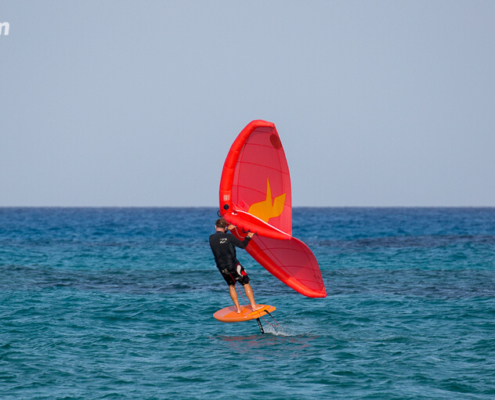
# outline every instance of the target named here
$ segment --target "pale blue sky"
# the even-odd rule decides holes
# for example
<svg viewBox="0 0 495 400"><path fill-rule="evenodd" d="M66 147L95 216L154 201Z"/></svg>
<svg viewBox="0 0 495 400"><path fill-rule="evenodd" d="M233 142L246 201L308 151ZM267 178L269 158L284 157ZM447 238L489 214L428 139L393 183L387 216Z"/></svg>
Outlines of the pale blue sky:
<svg viewBox="0 0 495 400"><path fill-rule="evenodd" d="M0 206L217 206L219 180L225 156L239 131L252 119L264 119L276 123L291 169L294 206L495 206L495 1L78 1L0 1L0 22L10 22L10 35L0 37Z"/></svg>

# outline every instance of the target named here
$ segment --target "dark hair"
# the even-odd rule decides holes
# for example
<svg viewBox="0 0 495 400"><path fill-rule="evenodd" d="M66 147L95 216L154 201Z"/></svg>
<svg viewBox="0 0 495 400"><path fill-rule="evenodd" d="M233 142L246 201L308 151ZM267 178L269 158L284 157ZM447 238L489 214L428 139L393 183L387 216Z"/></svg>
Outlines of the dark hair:
<svg viewBox="0 0 495 400"><path fill-rule="evenodd" d="M219 228L226 228L228 225L227 221L223 218L221 218L216 221L215 226Z"/></svg>

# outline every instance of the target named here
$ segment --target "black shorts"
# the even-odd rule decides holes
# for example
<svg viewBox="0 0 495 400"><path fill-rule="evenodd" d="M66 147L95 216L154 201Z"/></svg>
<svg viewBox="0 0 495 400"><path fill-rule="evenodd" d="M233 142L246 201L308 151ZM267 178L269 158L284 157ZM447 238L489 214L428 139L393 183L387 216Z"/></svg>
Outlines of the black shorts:
<svg viewBox="0 0 495 400"><path fill-rule="evenodd" d="M229 286L231 285L235 285L235 281L239 282L240 284L244 286L244 285L249 283L250 279L241 264L237 264L235 268L236 269L225 269L220 271L223 277Z"/></svg>

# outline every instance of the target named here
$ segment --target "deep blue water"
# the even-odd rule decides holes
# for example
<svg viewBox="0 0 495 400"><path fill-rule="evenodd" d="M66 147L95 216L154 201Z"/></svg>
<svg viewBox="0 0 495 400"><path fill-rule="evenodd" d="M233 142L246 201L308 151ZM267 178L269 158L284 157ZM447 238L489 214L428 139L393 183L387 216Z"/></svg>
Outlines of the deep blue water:
<svg viewBox="0 0 495 400"><path fill-rule="evenodd" d="M240 250L239 258L249 272L257 301L277 306L278 329L265 324L266 335L261 335L255 321L224 325L211 317L215 311L231 304L226 285L215 267L207 241L217 215L214 208L170 209L114 209L0 208L0 399L232 399L495 399L495 208L435 209L300 208L294 210L294 235L307 243L320 263L328 294L326 299L307 299L276 280Z"/></svg>

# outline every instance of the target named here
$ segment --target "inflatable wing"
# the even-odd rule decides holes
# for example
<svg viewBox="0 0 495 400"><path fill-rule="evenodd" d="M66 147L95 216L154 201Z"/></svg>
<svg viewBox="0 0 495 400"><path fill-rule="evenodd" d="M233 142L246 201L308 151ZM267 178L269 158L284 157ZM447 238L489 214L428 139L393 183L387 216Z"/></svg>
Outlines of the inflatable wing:
<svg viewBox="0 0 495 400"><path fill-rule="evenodd" d="M220 213L230 223L238 227L233 233L240 238L244 237L249 230L256 233L246 250L259 263L273 275L298 292L309 297L326 297L326 291L318 264L312 251L301 241L292 236L292 208L290 174L282 144L274 124L266 121L256 120L248 124L241 132L231 147L224 164L220 185Z"/></svg>

